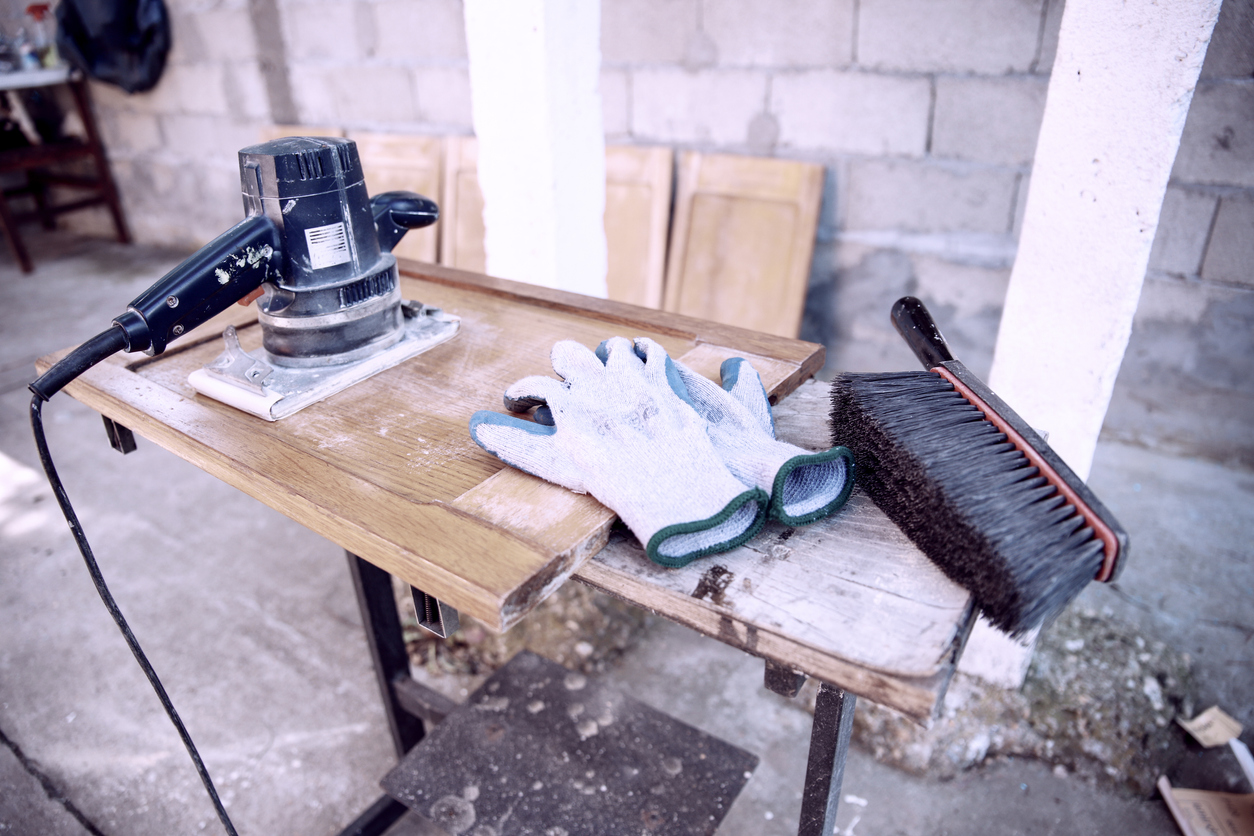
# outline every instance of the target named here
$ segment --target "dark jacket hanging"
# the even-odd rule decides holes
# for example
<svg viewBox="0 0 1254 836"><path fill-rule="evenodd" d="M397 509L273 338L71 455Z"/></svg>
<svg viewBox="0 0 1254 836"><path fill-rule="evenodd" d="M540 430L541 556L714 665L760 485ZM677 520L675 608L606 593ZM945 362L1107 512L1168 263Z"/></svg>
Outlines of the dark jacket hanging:
<svg viewBox="0 0 1254 836"><path fill-rule="evenodd" d="M146 91L155 86L163 71L171 42L169 19L163 0L61 0L56 9L58 50L64 58L93 78L117 85L129 93Z"/></svg>

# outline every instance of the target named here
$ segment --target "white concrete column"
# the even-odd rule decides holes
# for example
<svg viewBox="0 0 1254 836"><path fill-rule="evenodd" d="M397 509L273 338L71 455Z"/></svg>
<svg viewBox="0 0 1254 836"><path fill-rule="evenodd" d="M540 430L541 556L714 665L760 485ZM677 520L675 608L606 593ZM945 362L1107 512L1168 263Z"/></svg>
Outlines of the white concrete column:
<svg viewBox="0 0 1254 836"><path fill-rule="evenodd" d="M1220 0L1183 0L1167 3L1150 0L1067 0L1033 167L1020 239L997 342L989 385L1034 428L1047 434L1050 445L1081 478L1087 478L1099 434L1129 336L1166 188L1191 100L1220 6ZM1031 655L1031 643L1013 643L981 621L960 669L1015 687L1021 684Z"/></svg>
<svg viewBox="0 0 1254 836"><path fill-rule="evenodd" d="M600 53L600 3L583 0L465 0L464 7L469 57L473 120L478 141L478 175L484 198L485 248L489 274L601 297L606 295L606 242L603 223L605 195L604 137L599 89Z"/></svg>

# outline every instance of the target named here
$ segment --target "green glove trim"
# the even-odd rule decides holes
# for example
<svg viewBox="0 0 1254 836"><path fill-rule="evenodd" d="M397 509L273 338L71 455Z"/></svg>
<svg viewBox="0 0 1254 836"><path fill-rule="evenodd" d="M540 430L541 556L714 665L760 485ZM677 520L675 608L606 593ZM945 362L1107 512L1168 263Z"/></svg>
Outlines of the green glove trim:
<svg viewBox="0 0 1254 836"><path fill-rule="evenodd" d="M651 561L668 568L679 568L687 565L695 559L735 548L753 538L765 524L766 515L760 511L770 500L763 490L753 488L737 496L717 514L704 520L671 525L657 531L647 544L646 553Z"/></svg>
<svg viewBox="0 0 1254 836"><path fill-rule="evenodd" d="M842 506L848 498L854 485L854 460L852 452L842 446L817 453L796 456L786 461L779 469L775 476L769 511L771 518L792 526L805 525L824 517Z"/></svg>

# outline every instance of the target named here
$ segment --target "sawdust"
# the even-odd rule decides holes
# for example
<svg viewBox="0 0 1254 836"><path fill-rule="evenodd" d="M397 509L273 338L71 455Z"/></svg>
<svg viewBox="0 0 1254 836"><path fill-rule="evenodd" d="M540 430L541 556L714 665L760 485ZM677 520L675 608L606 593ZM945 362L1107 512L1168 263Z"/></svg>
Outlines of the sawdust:
<svg viewBox="0 0 1254 836"><path fill-rule="evenodd" d="M1069 774L1144 797L1153 795L1153 782L1185 756L1187 743L1173 719L1193 716L1195 696L1188 655L1140 635L1136 627L1116 620L1109 614L1073 608L1041 634L1023 690L1009 692L958 673L950 686L942 716L926 730L894 711L863 700L855 712L854 743L881 761L917 775L946 779L995 759L1027 757L1053 764L1058 775Z"/></svg>

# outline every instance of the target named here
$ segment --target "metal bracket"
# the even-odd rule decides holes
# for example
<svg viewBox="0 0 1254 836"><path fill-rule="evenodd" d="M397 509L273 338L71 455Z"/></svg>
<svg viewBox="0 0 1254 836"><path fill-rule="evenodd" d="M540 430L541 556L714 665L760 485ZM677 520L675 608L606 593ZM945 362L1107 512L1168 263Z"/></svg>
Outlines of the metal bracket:
<svg viewBox="0 0 1254 836"><path fill-rule="evenodd" d="M767 658L765 665L764 683L766 688L774 693L790 698L795 698L806 681L808 676Z"/></svg>
<svg viewBox="0 0 1254 836"><path fill-rule="evenodd" d="M456 610L432 596L416 588L411 586L412 595L419 626L441 638L446 638L459 629L459 618Z"/></svg>
<svg viewBox="0 0 1254 836"><path fill-rule="evenodd" d="M851 736L856 696L822 681L817 696L804 789L798 836L832 836L835 832L835 822Z"/></svg>
<svg viewBox="0 0 1254 836"><path fill-rule="evenodd" d="M273 367L243 350L234 326L229 324L223 332L224 350L214 361L205 366L206 371L223 378L235 385L261 395L266 394L265 379L273 373Z"/></svg>
<svg viewBox="0 0 1254 836"><path fill-rule="evenodd" d="M105 428L111 447L119 452L126 454L133 452L137 449L136 441L133 432L123 425L114 421L106 416L102 416Z"/></svg>

